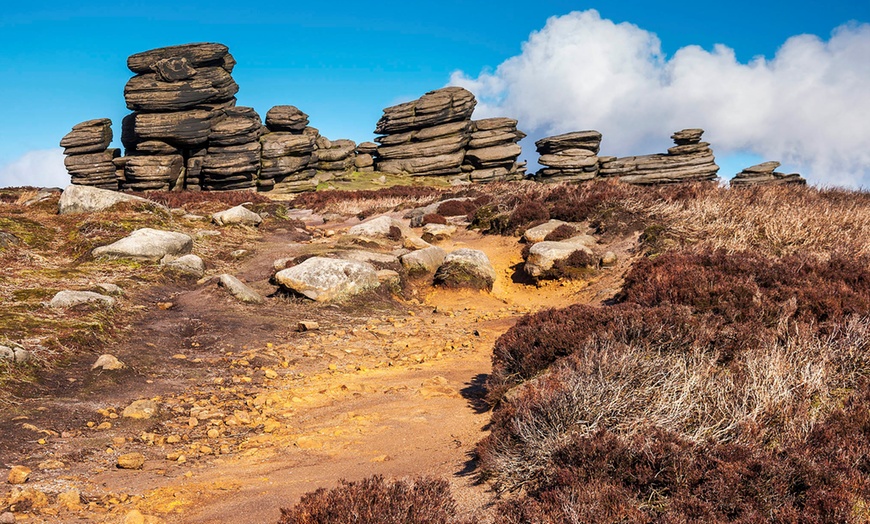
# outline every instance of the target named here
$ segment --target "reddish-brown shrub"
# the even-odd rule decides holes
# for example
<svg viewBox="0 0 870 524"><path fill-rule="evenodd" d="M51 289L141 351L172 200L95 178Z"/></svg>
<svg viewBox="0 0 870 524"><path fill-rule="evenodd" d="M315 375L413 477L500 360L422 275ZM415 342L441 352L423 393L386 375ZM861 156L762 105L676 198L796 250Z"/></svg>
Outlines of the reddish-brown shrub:
<svg viewBox="0 0 870 524"><path fill-rule="evenodd" d="M329 490L322 488L303 496L298 504L291 508L281 510L282 514L278 524L337 524L360 523L407 524L446 524L455 516L455 502L450 494L448 483L442 479L421 478L410 481L397 480L388 482L380 474L360 481L352 482L341 479L337 488Z"/></svg>
<svg viewBox="0 0 870 524"><path fill-rule="evenodd" d="M443 216L448 217L467 215L474 212L480 205L476 204L474 200L447 200L438 205L437 213Z"/></svg>
<svg viewBox="0 0 870 524"><path fill-rule="evenodd" d="M206 203L218 203L230 206L236 206L248 202L255 204L265 204L273 201L261 194L253 191L148 191L146 192L132 192L131 194L145 198L171 208L181 208Z"/></svg>
<svg viewBox="0 0 870 524"><path fill-rule="evenodd" d="M422 218L422 225L431 224L439 224L446 225L447 221L445 217L439 214L435 213L427 213Z"/></svg>
<svg viewBox="0 0 870 524"><path fill-rule="evenodd" d="M509 227L515 232L520 229L526 228L535 223L539 223L548 220L550 217L549 211L542 203L535 200L528 200L517 205L511 213L508 220Z"/></svg>
<svg viewBox="0 0 870 524"><path fill-rule="evenodd" d="M402 202L432 201L443 193L443 189L427 186L393 186L374 190L360 191L332 190L303 193L294 198L292 202L294 207L310 209L317 211L323 211L344 202L367 202L376 203L380 201L390 201L391 207L398 205Z"/></svg>
<svg viewBox="0 0 870 524"><path fill-rule="evenodd" d="M577 230L575 227L568 224L561 224L556 228L545 236L544 241L559 241L567 239L577 235Z"/></svg>

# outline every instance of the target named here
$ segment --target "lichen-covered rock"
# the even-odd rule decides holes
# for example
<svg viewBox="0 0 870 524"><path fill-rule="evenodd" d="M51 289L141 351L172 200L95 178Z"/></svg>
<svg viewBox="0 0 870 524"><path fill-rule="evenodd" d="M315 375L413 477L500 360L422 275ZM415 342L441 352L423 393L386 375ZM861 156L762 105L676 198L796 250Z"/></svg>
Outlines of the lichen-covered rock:
<svg viewBox="0 0 870 524"><path fill-rule="evenodd" d="M223 274L218 277L218 284L229 292L234 297L240 301L246 303L259 304L264 301L263 297L258 293L234 276L229 274Z"/></svg>
<svg viewBox="0 0 870 524"><path fill-rule="evenodd" d="M403 266L409 274L413 275L418 274L434 274L443 263L447 254L445 250L437 246L434 246L414 251L401 256L400 259Z"/></svg>
<svg viewBox="0 0 870 524"><path fill-rule="evenodd" d="M262 216L248 209L243 204L229 209L212 214L212 221L219 226L238 225L256 226L263 222Z"/></svg>
<svg viewBox="0 0 870 524"><path fill-rule="evenodd" d="M114 306L116 302L114 298L94 292L88 291L81 291L61 290L52 299L49 304L51 308L65 309L74 307L85 304L94 306L110 308Z"/></svg>
<svg viewBox="0 0 870 524"><path fill-rule="evenodd" d="M178 257L171 255L167 255L162 258L160 262L160 266L162 271L184 277L185 276L198 279L203 277L205 273L205 266L204 262L199 256L192 254L188 254Z"/></svg>
<svg viewBox="0 0 870 524"><path fill-rule="evenodd" d="M64 214L96 212L106 210L119 203L132 202L160 206L155 203L143 198L115 191L80 185L73 184L64 189L59 200L59 213Z"/></svg>
<svg viewBox="0 0 870 524"><path fill-rule="evenodd" d="M168 255L182 255L190 252L194 243L191 237L182 233L164 231L148 228L144 228L135 231L129 235L109 245L96 248L92 251L95 257L119 258L126 258L136 260L157 261Z"/></svg>
<svg viewBox="0 0 870 524"><path fill-rule="evenodd" d="M379 283L376 271L370 264L354 261L333 259L321 257L313 257L295 266L278 272L275 276L275 281L283 287L317 301L323 302L340 300L378 287Z"/></svg>
<svg viewBox="0 0 870 524"><path fill-rule="evenodd" d="M371 239L386 239L398 241L403 238L411 235L409 227L402 222L391 217L384 215L369 220L360 224L355 225L348 230L348 235L361 237Z"/></svg>
<svg viewBox="0 0 870 524"><path fill-rule="evenodd" d="M434 282L438 285L453 288L465 288L491 290L496 278L496 272L490 261L484 252L477 250L462 248L449 253L435 274Z"/></svg>
<svg viewBox="0 0 870 524"><path fill-rule="evenodd" d="M526 273L533 277L539 277L551 269L557 261L566 259L572 255L575 251L582 251L592 256L592 250L588 247L586 239L582 238L580 239L571 239L556 242L552 241L545 241L534 244L531 248L524 267Z"/></svg>

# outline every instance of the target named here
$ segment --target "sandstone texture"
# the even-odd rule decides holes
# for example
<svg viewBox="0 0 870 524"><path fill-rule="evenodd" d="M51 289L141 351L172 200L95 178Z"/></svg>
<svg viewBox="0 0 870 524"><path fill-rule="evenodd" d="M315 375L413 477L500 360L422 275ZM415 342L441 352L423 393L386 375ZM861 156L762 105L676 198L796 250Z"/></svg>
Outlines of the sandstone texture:
<svg viewBox="0 0 870 524"><path fill-rule="evenodd" d="M775 161L769 161L760 164L745 168L731 179L730 184L731 187L748 187L762 185L806 185L806 180L800 175L796 173L790 174L786 174L775 171L781 164Z"/></svg>
<svg viewBox="0 0 870 524"><path fill-rule="evenodd" d="M312 257L295 266L278 272L275 276L275 281L284 288L320 302L337 301L373 289L379 286L376 270L370 264L354 261L333 259L321 257Z"/></svg>
<svg viewBox="0 0 870 524"><path fill-rule="evenodd" d="M191 251L193 244L192 238L186 234L152 229L148 228L142 228L119 240L109 245L96 248L92 251L95 257L120 258L149 261L158 261L167 255L184 255Z"/></svg>

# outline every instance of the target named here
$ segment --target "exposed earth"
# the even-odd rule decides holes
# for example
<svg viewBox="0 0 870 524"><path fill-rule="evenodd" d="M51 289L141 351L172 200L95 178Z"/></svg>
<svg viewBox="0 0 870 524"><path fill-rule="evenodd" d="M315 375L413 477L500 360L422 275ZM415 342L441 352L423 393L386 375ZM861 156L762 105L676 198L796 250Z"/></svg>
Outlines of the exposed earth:
<svg viewBox="0 0 870 524"><path fill-rule="evenodd" d="M489 371L493 342L525 313L579 302L600 303L619 290L621 275L630 263L633 237L605 247L618 255L618 265L601 271L592 281L548 281L535 285L518 272L523 245L514 237L486 236L462 229L451 239L438 244L447 251L466 246L486 252L498 275L491 293L416 286L403 298L377 292L336 305L277 295L269 281L275 260L287 256L292 236L283 229L245 230L257 240L245 244L246 256L222 261L221 271L232 273L268 298L260 305L241 304L211 282L195 284L165 280L138 287L122 298L134 312L131 325L112 341L112 347L100 347L41 378L34 397L20 390L15 401L0 405L0 453L4 467L23 465L33 469L25 485L2 484L0 500L21 522L119 522L250 523L277 522L280 508L290 506L306 492L335 485L339 479L357 480L377 473L396 478L430 475L448 479L461 512L487 522L486 507L497 497L487 485L475 482L474 445L486 434L489 418L481 385ZM121 416L132 401L153 400L158 412L147 420ZM128 366L115 372L90 370L100 353L111 353ZM305 220L310 230L340 230L358 221L335 223L311 215ZM314 322L318 328L302 332L300 322ZM119 460L132 460L134 469L118 468Z"/></svg>

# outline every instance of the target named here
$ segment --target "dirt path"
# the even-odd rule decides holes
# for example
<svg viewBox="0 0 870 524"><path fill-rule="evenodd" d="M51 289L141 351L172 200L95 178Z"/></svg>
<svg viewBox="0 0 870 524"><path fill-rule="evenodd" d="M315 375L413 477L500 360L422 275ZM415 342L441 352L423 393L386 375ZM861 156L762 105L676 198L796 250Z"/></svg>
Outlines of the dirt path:
<svg viewBox="0 0 870 524"><path fill-rule="evenodd" d="M515 267L520 261L520 245L513 239L462 232L444 248L471 247L485 251L500 275L492 293L435 290L404 303L378 301L344 309L273 297L263 306L240 306L211 286L192 290L165 288L141 298L143 304L172 303L168 309L150 308L119 355L135 370L119 376L96 378L83 365L66 372L80 375L79 388L62 399L31 399L18 409L33 427L53 430L22 459L34 464L59 459L60 469L36 468L29 488L51 494L78 489L82 503L58 509L38 500L29 502L57 521L123 522L133 509L169 522L199 523L236 522L241 523L277 522L280 507L292 505L304 492L335 485L339 478L353 480L376 474L394 477L429 475L448 478L463 513L486 506L493 498L484 486L474 484L472 452L490 417L481 402L481 384L489 370L494 340L524 313L581 301L598 302L614 294L622 268L610 269L596 283L548 283L540 288L517 281ZM256 251L234 269L263 293L273 290L266 281L272 262L287 251L286 241L274 234L256 246ZM136 398L155 398L161 413L158 419L136 421L117 416L124 406ZM119 454L138 452L147 458L141 471L114 468ZM321 329L300 334L294 330L299 320L318 320ZM624 256L632 241L613 247Z"/></svg>

